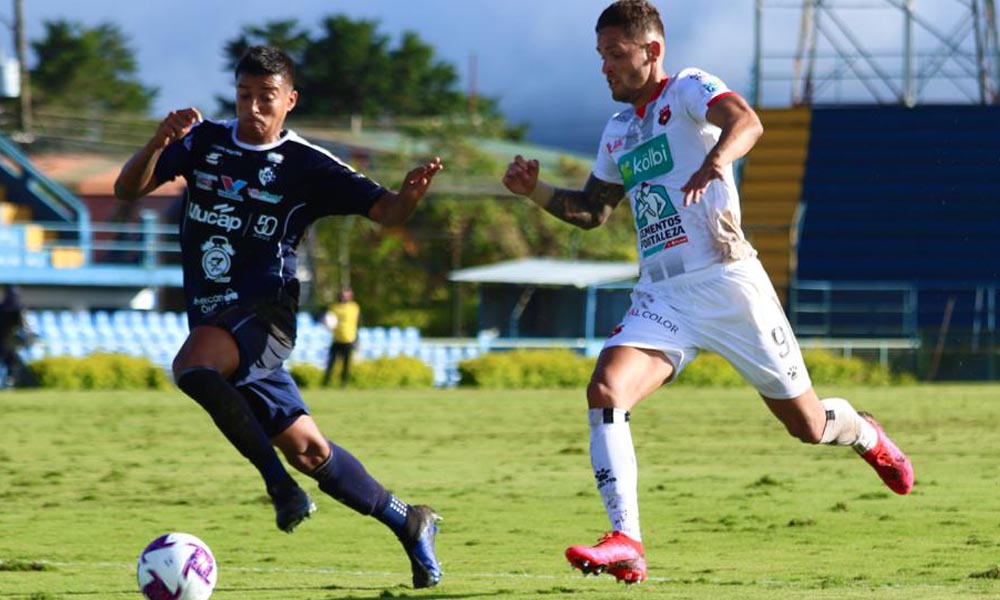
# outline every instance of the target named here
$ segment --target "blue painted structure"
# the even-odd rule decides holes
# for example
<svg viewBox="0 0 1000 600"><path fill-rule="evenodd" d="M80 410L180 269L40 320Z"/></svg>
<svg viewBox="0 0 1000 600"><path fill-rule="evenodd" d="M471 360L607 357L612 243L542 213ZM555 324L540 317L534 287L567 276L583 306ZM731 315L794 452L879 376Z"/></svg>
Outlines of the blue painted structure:
<svg viewBox="0 0 1000 600"><path fill-rule="evenodd" d="M913 108L857 107L818 108L813 111L809 149L803 185L803 218L799 234L797 279L800 283L826 282L859 288L877 282L876 287L896 289L903 299L894 301L915 311L914 329L938 329L948 313L952 329L995 328L995 297L1000 281L1000 110L994 106L922 106ZM852 335L876 334L885 321L875 312L854 315Z"/></svg>

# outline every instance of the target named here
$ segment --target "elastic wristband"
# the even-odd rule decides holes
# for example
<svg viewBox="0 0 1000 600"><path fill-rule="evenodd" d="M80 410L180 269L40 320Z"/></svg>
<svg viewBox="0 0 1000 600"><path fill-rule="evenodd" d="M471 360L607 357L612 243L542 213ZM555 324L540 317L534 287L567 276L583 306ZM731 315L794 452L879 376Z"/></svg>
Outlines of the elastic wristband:
<svg viewBox="0 0 1000 600"><path fill-rule="evenodd" d="M554 187L540 180L536 184L535 188L526 196L531 199L536 204L544 208L554 195L555 189Z"/></svg>

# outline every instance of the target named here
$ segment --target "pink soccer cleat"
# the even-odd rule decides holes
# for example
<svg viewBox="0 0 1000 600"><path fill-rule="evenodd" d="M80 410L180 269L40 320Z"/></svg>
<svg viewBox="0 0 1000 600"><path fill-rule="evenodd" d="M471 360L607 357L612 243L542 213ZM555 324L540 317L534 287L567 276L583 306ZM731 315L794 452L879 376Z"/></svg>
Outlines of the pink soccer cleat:
<svg viewBox="0 0 1000 600"><path fill-rule="evenodd" d="M582 571L584 575L606 573L615 577L617 581L623 581L628 585L641 582L646 579L646 566L642 544L619 531L615 531L602 536L595 546L572 546L566 549L565 556L572 566Z"/></svg>
<svg viewBox="0 0 1000 600"><path fill-rule="evenodd" d="M878 436L876 446L861 455L875 470L886 485L894 492L901 495L906 495L913 489L914 473L912 465L908 458L884 432L880 425L869 413L859 412L858 414L875 428Z"/></svg>

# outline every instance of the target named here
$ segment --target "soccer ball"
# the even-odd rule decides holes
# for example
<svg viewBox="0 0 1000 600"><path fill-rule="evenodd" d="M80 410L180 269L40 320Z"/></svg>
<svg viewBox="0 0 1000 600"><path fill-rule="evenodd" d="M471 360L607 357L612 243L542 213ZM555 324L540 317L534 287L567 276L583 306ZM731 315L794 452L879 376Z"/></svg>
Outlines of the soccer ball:
<svg viewBox="0 0 1000 600"><path fill-rule="evenodd" d="M143 550L138 559L137 570L138 585L145 598L149 600L207 600L211 595L217 579L217 571L214 557L208 546L200 539L192 535L184 533L169 533L156 538Z"/></svg>

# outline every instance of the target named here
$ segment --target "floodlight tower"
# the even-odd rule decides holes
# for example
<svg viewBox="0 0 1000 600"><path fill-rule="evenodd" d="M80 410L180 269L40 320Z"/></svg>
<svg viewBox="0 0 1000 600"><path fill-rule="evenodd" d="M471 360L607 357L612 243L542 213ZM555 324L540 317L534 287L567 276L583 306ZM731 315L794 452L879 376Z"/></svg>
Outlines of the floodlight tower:
<svg viewBox="0 0 1000 600"><path fill-rule="evenodd" d="M790 79L792 104L799 105L846 101L872 101L878 104L899 104L909 106L928 101L943 100L995 105L1000 104L1000 55L998 51L997 18L994 0L940 0L934 3L924 0L756 0L756 22L755 99L760 106L765 83ZM765 48L794 26L786 16L791 11L799 11L797 43L792 51L772 52ZM781 11L785 13L784 23L777 32L764 32L765 21ZM764 65L774 66L777 61L785 61L784 74L768 75Z"/></svg>

